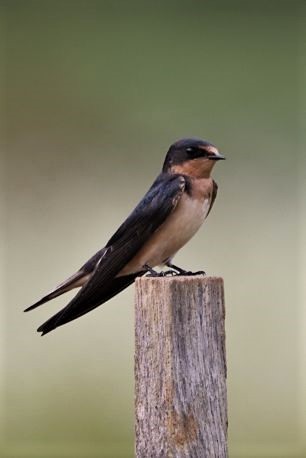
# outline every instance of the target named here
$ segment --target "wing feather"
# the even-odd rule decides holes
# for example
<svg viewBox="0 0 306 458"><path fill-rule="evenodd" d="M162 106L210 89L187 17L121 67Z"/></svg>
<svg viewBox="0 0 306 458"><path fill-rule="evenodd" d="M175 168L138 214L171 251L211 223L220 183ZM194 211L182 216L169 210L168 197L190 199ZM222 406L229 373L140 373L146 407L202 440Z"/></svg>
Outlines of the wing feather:
<svg viewBox="0 0 306 458"><path fill-rule="evenodd" d="M209 209L207 214L206 217L208 216L212 208L217 195L218 187L217 183L213 180L213 184L212 195Z"/></svg>
<svg viewBox="0 0 306 458"><path fill-rule="evenodd" d="M38 328L39 332L45 333L86 313L104 302L99 291L104 291L103 298L107 292L107 288L111 286L115 277L134 256L143 245L165 220L170 213L174 210L185 188L185 180L183 176L177 175L161 174L153 184L145 196L126 220L119 228L107 243L104 254L98 263L90 279L64 309L57 314L55 316L50 330L50 320Z"/></svg>

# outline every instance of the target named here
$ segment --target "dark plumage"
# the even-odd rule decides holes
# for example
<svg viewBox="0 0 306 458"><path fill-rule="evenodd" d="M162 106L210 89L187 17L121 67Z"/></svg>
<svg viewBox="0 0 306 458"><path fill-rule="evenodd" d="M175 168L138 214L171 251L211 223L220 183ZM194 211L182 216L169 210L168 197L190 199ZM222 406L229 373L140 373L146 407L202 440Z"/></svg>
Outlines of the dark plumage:
<svg viewBox="0 0 306 458"><path fill-rule="evenodd" d="M69 304L37 329L43 335L60 326L81 316L105 302L131 284L137 276L143 275L158 264L171 265L170 262L176 251L188 241L200 226L209 212L216 196L217 186L210 177L210 172L215 161L223 158L212 144L198 139L184 139L173 144L167 153L162 171L138 205L110 239L107 244L92 257L71 277L26 310L31 310L75 287L82 287Z"/></svg>

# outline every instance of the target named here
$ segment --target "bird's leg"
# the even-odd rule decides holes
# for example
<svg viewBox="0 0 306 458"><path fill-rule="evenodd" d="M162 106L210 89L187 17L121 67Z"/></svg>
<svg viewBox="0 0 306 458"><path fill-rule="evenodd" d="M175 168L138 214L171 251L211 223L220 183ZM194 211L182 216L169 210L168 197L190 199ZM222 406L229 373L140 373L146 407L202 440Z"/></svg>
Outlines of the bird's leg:
<svg viewBox="0 0 306 458"><path fill-rule="evenodd" d="M195 272L187 271L173 264L169 261L170 262L166 262L166 266L177 271L176 275L181 276L186 276L201 275L205 275L207 274L203 271L199 271Z"/></svg>
<svg viewBox="0 0 306 458"><path fill-rule="evenodd" d="M148 275L146 276L153 277L164 277L170 275L174 275L176 274L173 270L165 271L158 272L153 269L152 267L147 264L146 263L143 267L145 268L148 273Z"/></svg>
<svg viewBox="0 0 306 458"><path fill-rule="evenodd" d="M155 271L152 267L147 264L146 264L143 266L145 270L146 270L148 274L147 276L153 277L157 277L161 276L159 272Z"/></svg>

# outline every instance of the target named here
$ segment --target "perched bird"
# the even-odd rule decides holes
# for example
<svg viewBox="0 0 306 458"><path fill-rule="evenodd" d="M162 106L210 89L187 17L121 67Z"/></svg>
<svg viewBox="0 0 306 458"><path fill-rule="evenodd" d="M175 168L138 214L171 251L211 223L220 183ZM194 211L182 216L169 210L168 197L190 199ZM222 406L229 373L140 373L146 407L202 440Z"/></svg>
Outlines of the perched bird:
<svg viewBox="0 0 306 458"><path fill-rule="evenodd" d="M212 208L217 192L217 185L210 175L216 161L225 159L214 145L204 140L190 138L180 140L171 145L166 155L162 170L144 197L103 248L94 255L74 274L37 302L24 311L28 311L76 287L82 287L75 297L60 311L39 327L37 331L45 335L56 328L89 312L126 288L138 277L148 273L152 275L165 275L154 270L155 266L167 266L170 270L167 274L185 275L191 273L172 264L172 259L179 249L188 242L200 227Z"/></svg>

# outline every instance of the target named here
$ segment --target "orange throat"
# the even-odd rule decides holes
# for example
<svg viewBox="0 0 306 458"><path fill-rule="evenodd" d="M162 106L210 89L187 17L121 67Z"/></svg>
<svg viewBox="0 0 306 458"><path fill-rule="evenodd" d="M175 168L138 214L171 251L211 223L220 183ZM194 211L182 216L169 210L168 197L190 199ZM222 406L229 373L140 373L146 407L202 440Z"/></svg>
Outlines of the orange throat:
<svg viewBox="0 0 306 458"><path fill-rule="evenodd" d="M215 162L206 158L198 158L190 160L183 162L185 163L173 165L170 169L170 173L186 175L195 178L209 178L213 167Z"/></svg>

